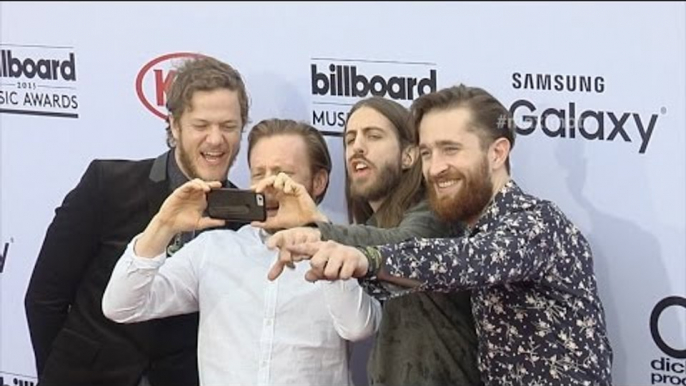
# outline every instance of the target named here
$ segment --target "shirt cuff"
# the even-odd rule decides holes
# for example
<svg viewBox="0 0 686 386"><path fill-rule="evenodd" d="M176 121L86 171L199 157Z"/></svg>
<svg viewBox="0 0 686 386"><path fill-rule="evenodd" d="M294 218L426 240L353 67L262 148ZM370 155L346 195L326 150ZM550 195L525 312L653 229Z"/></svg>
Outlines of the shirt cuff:
<svg viewBox="0 0 686 386"><path fill-rule="evenodd" d="M157 270L160 266L164 264L166 257L165 253L162 253L152 258L145 257L141 257L136 255L134 247L136 243L141 236L141 233L133 238L127 247L126 255L130 256L131 263L131 268L137 269L150 270L150 269Z"/></svg>
<svg viewBox="0 0 686 386"><path fill-rule="evenodd" d="M319 283L323 286L324 290L340 290L344 292L350 292L354 291L359 288L359 284L354 280L349 280L332 280L334 281L320 280L316 282Z"/></svg>

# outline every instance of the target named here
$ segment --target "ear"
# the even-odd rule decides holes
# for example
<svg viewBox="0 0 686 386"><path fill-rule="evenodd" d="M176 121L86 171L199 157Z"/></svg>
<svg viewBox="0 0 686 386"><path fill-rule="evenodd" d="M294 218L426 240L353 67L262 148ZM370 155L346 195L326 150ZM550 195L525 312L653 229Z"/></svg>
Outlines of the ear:
<svg viewBox="0 0 686 386"><path fill-rule="evenodd" d="M401 157L401 166L403 170L409 169L414 165L417 160L418 156L418 150L417 146L412 145L408 145L403 149Z"/></svg>
<svg viewBox="0 0 686 386"><path fill-rule="evenodd" d="M318 197L323 194L328 184L329 176L328 172L324 169L320 169L314 174L313 185L313 198Z"/></svg>
<svg viewBox="0 0 686 386"><path fill-rule="evenodd" d="M505 138L501 137L496 140L490 145L489 150L489 160L492 170L496 170L504 167L506 160L508 159L511 147L510 142Z"/></svg>

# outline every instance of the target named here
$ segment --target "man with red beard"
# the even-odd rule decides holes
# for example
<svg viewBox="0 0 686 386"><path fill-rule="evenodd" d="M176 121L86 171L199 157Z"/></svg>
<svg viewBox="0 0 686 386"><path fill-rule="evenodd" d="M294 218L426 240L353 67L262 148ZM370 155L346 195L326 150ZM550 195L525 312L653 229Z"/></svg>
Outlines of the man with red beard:
<svg viewBox="0 0 686 386"><path fill-rule="evenodd" d="M256 189L261 190L265 183L284 191L287 187L291 194L278 196L282 203L277 214L262 225L280 228L313 223L311 228L291 228L275 234L268 243L272 246L282 247L294 240L332 240L349 245L379 245L419 237L441 237L449 235L452 230L432 213L425 198L425 189L416 147L417 133L407 109L395 101L378 97L372 97L358 101L350 110L344 133L346 163L347 201L354 225L335 225L324 220L304 189L285 176L265 181ZM476 361L476 335L468 291L449 293L419 293L387 300L383 305L383 315L368 363L368 380L370 385L419 385L432 386L455 385L470 386L480 384ZM353 354L353 360L366 359L364 346L357 345ZM455 224L457 229L461 229L461 224Z"/></svg>
<svg viewBox="0 0 686 386"><path fill-rule="evenodd" d="M462 237L435 239L419 239L376 247L354 248L330 242L305 243L288 247L290 254L282 254L283 263L309 257L311 268L306 275L309 280L361 278L368 291L379 298L393 297L417 291L451 291L471 289L473 308L479 339L479 368L486 385L611 385L612 349L607 335L603 305L598 294L590 245L580 231L553 203L524 193L510 176L509 154L514 143L515 129L510 113L497 99L482 89L460 85L422 96L413 103L412 110L419 132L420 152L432 208L446 221L464 221L468 226Z"/></svg>
<svg viewBox="0 0 686 386"><path fill-rule="evenodd" d="M39 386L130 386L143 385L160 386L173 385L192 386L198 384L197 349L198 313L129 325L121 325L107 319L102 312L101 299L114 265L131 238L142 231L170 193L190 179L217 180L233 187L226 177L238 152L242 131L248 119L248 97L241 74L229 65L208 56L184 62L167 93L167 106L169 111L168 144L171 149L155 159L139 160L96 160L92 162L78 184L65 198L48 229L29 284L25 302L28 324L35 355ZM194 235L189 232L176 234L166 251L170 256ZM226 224L232 229L240 224Z"/></svg>

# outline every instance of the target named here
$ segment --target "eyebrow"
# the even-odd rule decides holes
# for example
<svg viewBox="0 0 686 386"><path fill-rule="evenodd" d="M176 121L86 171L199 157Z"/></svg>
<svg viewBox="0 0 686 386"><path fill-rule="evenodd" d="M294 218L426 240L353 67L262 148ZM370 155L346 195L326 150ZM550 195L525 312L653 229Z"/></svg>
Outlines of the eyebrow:
<svg viewBox="0 0 686 386"><path fill-rule="evenodd" d="M251 175L254 171L254 173L264 173L267 171L272 171L276 173L284 172L285 173L293 173L297 166L289 164L285 165L281 165L269 167L264 166L260 165L261 166L255 166L250 169Z"/></svg>
<svg viewBox="0 0 686 386"><path fill-rule="evenodd" d="M460 142L449 140L441 140L431 144L420 144L418 145L420 149L423 148L436 147L455 146L459 147L463 147L463 144Z"/></svg>
<svg viewBox="0 0 686 386"><path fill-rule="evenodd" d="M190 118L191 122L196 123L210 123L211 121L201 118ZM230 119L228 120L227 120L219 122L221 124L238 124L238 120L234 119Z"/></svg>
<svg viewBox="0 0 686 386"><path fill-rule="evenodd" d="M358 131L364 132L363 133L371 131L377 131L384 132L384 129L376 126L367 126L362 128ZM358 130L347 130L345 134L346 134L346 136L350 133L357 133Z"/></svg>
<svg viewBox="0 0 686 386"><path fill-rule="evenodd" d="M440 147L445 146L462 146L462 143L457 141L447 140L436 141L436 145Z"/></svg>

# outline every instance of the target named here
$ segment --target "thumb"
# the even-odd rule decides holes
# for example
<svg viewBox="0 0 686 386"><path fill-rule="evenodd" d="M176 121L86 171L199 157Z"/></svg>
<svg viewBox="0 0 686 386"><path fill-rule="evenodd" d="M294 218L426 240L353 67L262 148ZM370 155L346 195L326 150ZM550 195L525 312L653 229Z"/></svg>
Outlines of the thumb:
<svg viewBox="0 0 686 386"><path fill-rule="evenodd" d="M255 221L251 222L251 225L255 227L266 229L273 229L277 228L279 224L278 223L273 217L269 217L264 221Z"/></svg>
<svg viewBox="0 0 686 386"><path fill-rule="evenodd" d="M201 230L214 227L220 227L225 226L226 222L225 220L220 219L216 219L208 217L203 217L201 218L200 218L197 224L196 229Z"/></svg>
<svg viewBox="0 0 686 386"><path fill-rule="evenodd" d="M255 227L266 229L277 229L281 228L279 223L272 218L268 218L267 220L263 222L255 221L251 222L251 225Z"/></svg>
<svg viewBox="0 0 686 386"><path fill-rule="evenodd" d="M254 221L250 223L251 226L259 228L265 228L266 224L266 222L265 222Z"/></svg>
<svg viewBox="0 0 686 386"><path fill-rule="evenodd" d="M285 225L284 227L284 222L279 220L278 217L278 213L277 216L267 218L266 221L262 222L257 221L251 222L251 225L261 228L269 230L277 230L282 229L287 227Z"/></svg>

